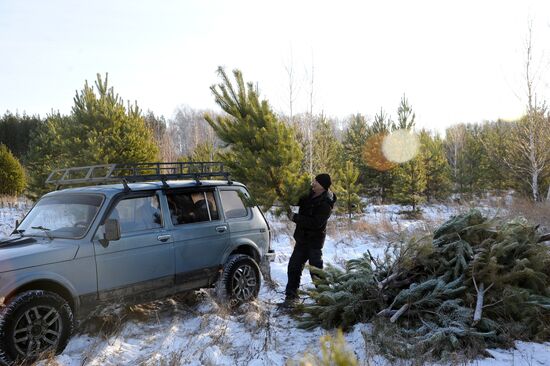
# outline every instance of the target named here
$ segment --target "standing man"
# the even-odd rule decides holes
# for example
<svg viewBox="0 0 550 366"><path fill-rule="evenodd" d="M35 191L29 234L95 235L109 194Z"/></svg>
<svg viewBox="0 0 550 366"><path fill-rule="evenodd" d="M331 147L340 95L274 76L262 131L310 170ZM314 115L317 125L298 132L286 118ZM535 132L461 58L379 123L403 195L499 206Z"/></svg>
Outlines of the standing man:
<svg viewBox="0 0 550 366"><path fill-rule="evenodd" d="M319 268L323 268L322 249L325 241L327 220L330 216L336 200L336 195L328 189L331 185L331 177L327 174L318 174L312 182L310 193L299 200L299 209L298 213L293 213L289 210L288 215L289 219L297 224L294 234L294 238L296 243L288 265L288 281L285 293L285 300L282 304L283 307L293 307L297 301L301 275L305 264L308 260L310 265ZM311 274L313 279L315 275Z"/></svg>

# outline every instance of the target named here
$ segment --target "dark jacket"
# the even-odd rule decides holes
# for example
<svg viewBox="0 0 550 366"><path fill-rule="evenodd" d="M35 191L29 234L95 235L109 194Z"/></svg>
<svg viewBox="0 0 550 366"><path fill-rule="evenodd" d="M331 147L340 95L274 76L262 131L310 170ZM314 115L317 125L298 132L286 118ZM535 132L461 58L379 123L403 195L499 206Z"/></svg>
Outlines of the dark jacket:
<svg viewBox="0 0 550 366"><path fill-rule="evenodd" d="M328 190L313 199L313 191L307 196L302 197L299 201L299 212L292 217L292 221L296 223L296 228L294 233L294 237L297 243L305 244L313 248L323 248L326 232L326 225L336 201L336 195L332 192Z"/></svg>

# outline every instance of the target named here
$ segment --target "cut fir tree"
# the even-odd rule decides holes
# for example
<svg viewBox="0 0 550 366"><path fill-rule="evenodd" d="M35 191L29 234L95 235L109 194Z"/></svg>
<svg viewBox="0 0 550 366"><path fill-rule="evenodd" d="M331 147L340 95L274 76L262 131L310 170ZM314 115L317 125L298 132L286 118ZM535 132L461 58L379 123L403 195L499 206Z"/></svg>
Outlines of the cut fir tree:
<svg viewBox="0 0 550 366"><path fill-rule="evenodd" d="M471 357L481 353L488 347L509 346L512 340L547 341L550 337L550 254L547 246L541 243L549 235L541 235L536 228L520 218L508 221L485 218L477 209L454 217L439 227L432 236L405 243L395 255L387 255L384 261L374 258L368 253L361 258L347 262L343 270L330 266L317 272L321 278L315 282L318 287L307 290L314 303L303 305L300 319L303 327L347 328L357 323L372 321L375 326L371 336L383 352L392 357L423 359L448 359L459 351Z"/></svg>

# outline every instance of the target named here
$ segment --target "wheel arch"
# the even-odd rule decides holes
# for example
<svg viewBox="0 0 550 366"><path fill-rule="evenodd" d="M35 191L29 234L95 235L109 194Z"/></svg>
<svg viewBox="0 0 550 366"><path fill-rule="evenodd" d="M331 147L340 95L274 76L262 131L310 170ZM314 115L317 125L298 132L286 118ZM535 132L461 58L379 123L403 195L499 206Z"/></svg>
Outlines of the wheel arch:
<svg viewBox="0 0 550 366"><path fill-rule="evenodd" d="M57 281L50 279L36 279L25 283L17 287L10 292L5 298L4 303L8 303L12 299L19 294L27 291L36 290L41 290L51 292L56 294L62 297L69 305L74 315L78 309L79 304L77 298L73 297L72 292L65 286Z"/></svg>
<svg viewBox="0 0 550 366"><path fill-rule="evenodd" d="M257 245L250 240L244 240L235 244L230 252L225 255L225 262L229 257L230 255L239 254L244 254L250 256L258 265L261 261L261 257L259 249Z"/></svg>

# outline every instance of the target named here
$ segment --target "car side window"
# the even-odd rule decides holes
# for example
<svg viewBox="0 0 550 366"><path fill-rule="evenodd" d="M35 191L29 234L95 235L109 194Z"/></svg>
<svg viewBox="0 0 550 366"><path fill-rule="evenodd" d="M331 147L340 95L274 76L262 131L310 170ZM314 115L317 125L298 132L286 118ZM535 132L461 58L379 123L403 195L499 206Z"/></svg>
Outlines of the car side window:
<svg viewBox="0 0 550 366"><path fill-rule="evenodd" d="M108 218L119 220L121 233L125 233L143 230L153 229L162 227L162 219L159 201L158 197L156 196L128 198L119 201Z"/></svg>
<svg viewBox="0 0 550 366"><path fill-rule="evenodd" d="M214 196L214 192L205 192L205 196L209 209L211 220L219 220L218 207L217 209L216 201Z"/></svg>
<svg viewBox="0 0 550 366"><path fill-rule="evenodd" d="M215 220L219 220L219 216L217 207L213 192L170 192L166 194L172 222L175 225Z"/></svg>
<svg viewBox="0 0 550 366"><path fill-rule="evenodd" d="M220 190L220 196L226 219L243 217L247 216L248 212L246 207L241 197L241 193L235 190Z"/></svg>

